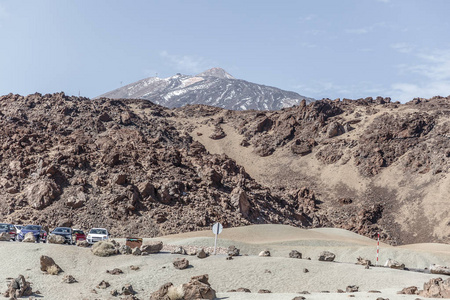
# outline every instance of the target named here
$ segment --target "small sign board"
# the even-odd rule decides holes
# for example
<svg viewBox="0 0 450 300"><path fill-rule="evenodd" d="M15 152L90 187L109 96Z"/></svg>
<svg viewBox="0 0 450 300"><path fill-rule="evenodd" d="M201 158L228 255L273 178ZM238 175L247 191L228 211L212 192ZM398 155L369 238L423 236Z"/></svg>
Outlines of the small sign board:
<svg viewBox="0 0 450 300"><path fill-rule="evenodd" d="M216 235L220 234L222 232L223 228L223 226L219 223L215 223L212 228L213 233Z"/></svg>
<svg viewBox="0 0 450 300"><path fill-rule="evenodd" d="M223 226L219 223L218 222L213 225L212 230L215 235L214 252L213 254L215 255L216 254L217 242L218 234L220 234L222 232L223 228Z"/></svg>

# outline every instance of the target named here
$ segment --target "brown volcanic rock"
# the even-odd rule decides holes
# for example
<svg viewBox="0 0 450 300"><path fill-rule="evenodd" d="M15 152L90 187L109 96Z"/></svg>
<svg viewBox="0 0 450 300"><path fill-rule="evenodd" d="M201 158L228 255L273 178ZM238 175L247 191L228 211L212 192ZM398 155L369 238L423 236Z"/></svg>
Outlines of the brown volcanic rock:
<svg viewBox="0 0 450 300"><path fill-rule="evenodd" d="M332 101L327 99L271 112L246 111L237 112L201 105L193 105L170 110L144 100L114 100L71 97L60 93L49 95L34 94L25 97L11 94L0 97L1 112L0 161L0 217L20 223L36 223L53 227L64 219L82 228L107 227L113 235L154 236L209 228L215 221L220 221L225 227L265 223L277 223L305 227L333 226L348 229L373 238L379 231L383 240L391 242L448 240L448 221L430 215L430 211L442 211L424 200L425 189L440 185L449 170L450 99L439 97L430 100L418 99L405 105L394 103L385 98ZM256 153L248 166L245 159L240 160L242 166L225 154L211 154L209 142L221 148L220 152L229 153L227 147L249 151L236 144L244 140L248 148ZM235 130L227 139L212 141L204 135L196 137L195 132L202 130L196 124L223 131ZM429 207L403 224L396 213L410 204L419 207L423 202ZM393 170L392 174L405 174L397 189L381 187L387 178L379 178L387 170ZM330 179L316 174L326 169L336 171ZM414 192L419 176L425 176L420 192ZM352 199L352 203L342 205L335 199ZM234 133L241 136L234 141ZM409 232L420 232L414 237ZM345 173L352 175L350 182ZM301 193L299 187L306 187Z"/></svg>

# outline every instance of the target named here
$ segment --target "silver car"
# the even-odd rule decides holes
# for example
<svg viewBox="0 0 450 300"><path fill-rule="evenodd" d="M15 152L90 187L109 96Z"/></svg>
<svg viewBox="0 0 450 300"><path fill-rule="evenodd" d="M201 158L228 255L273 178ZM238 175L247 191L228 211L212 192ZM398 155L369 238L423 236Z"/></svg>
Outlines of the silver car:
<svg viewBox="0 0 450 300"><path fill-rule="evenodd" d="M0 233L2 233L4 232L9 234L12 240L16 240L16 238L17 232L15 227L13 226L15 225L4 223L0 223Z"/></svg>

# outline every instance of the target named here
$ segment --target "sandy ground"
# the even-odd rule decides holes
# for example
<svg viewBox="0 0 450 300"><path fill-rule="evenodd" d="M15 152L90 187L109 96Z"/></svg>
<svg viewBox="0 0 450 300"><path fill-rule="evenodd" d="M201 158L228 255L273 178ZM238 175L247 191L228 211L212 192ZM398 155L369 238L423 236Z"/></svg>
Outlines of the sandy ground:
<svg viewBox="0 0 450 300"><path fill-rule="evenodd" d="M362 266L354 264L358 255L376 261L376 242L348 231L337 229L319 229L307 230L281 225L253 225L245 227L225 229L219 237L218 246L237 245L243 255L227 261L225 255L211 256L205 259L199 259L194 256L173 255L165 252L148 256L121 255L104 258L94 256L89 249L66 245L40 244L30 244L14 242L0 242L0 292L6 291L7 277L16 277L20 274L24 274L33 285L33 289L41 292L41 299L119 299L109 294L114 289L120 290L124 284L131 283L136 291L138 299L148 299L151 293L168 281L177 285L188 282L191 276L208 273L211 285L217 292L218 299L290 299L299 296L298 292L307 291L312 294L304 295L307 299L348 299L349 294L336 294L337 289L344 289L349 285L358 285L360 292L354 293L356 299L374 299L381 297L392 299L416 299L417 296L396 295L397 290L413 285L422 288L424 282L439 276L420 272L393 270L381 267L373 267L366 269ZM404 263L410 268L424 268L433 263L450 265L450 245L438 244L425 244L396 247L381 244L380 259L383 263L389 257ZM144 243L161 239L165 244L177 245L214 246L214 236L211 231L204 231L173 235L155 239L144 239ZM50 255L65 272L56 276L43 274L39 268L39 259L41 255ZM192 267L185 270L176 270L171 263L176 257L184 257L188 259ZM317 258L320 252L328 249L336 254L336 262L319 262ZM304 258L309 256L312 260L288 258L289 251L294 249L300 251ZM79 283L70 284L62 283L62 277L67 274L73 275ZM240 288L249 288L253 293L227 293L228 290ZM95 288L103 279L112 285L105 290ZM105 272L114 268L121 268L125 274L111 275ZM257 257L260 250L271 250L272 257ZM269 289L273 294L257 294L258 289ZM134 271L128 268L132 265L139 266L140 270ZM371 290L379 290L381 294L367 293ZM304 267L308 269L308 273L303 272ZM121 243L125 239L115 239Z"/></svg>

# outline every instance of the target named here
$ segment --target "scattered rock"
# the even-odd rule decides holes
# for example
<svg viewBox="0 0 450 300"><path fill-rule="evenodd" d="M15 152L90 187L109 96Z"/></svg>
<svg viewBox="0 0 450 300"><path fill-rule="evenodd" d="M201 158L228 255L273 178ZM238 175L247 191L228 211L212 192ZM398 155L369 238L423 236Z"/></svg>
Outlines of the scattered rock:
<svg viewBox="0 0 450 300"><path fill-rule="evenodd" d="M297 296L292 299L293 300L305 300L306 298L302 296Z"/></svg>
<svg viewBox="0 0 450 300"><path fill-rule="evenodd" d="M397 292L397 294L401 294L414 295L418 293L418 288L414 286L410 286L410 287L403 288L401 291Z"/></svg>
<svg viewBox="0 0 450 300"><path fill-rule="evenodd" d="M175 254L186 255L186 251L182 246L178 246L174 248L171 252L171 254Z"/></svg>
<svg viewBox="0 0 450 300"><path fill-rule="evenodd" d="M131 284L125 284L122 288L122 293L120 294L125 295L135 295L136 293L133 288Z"/></svg>
<svg viewBox="0 0 450 300"><path fill-rule="evenodd" d="M404 264L400 264L400 263L394 260L390 259L388 259L385 264L385 267L393 268L394 269L398 269L402 270L405 269L405 265Z"/></svg>
<svg viewBox="0 0 450 300"><path fill-rule="evenodd" d="M296 250L292 250L289 254L290 259L291 258L295 258L300 259L302 258L302 254Z"/></svg>
<svg viewBox="0 0 450 300"><path fill-rule="evenodd" d="M141 269L139 268L141 267L132 265L131 264L130 269L135 271Z"/></svg>
<svg viewBox="0 0 450 300"><path fill-rule="evenodd" d="M163 246L163 242L162 241L158 241L150 244L142 245L140 249L141 251L141 255L142 253L153 254L158 253L162 250Z"/></svg>
<svg viewBox="0 0 450 300"><path fill-rule="evenodd" d="M119 253L125 255L127 255L132 254L132 250L129 246L125 245L121 245L118 249Z"/></svg>
<svg viewBox="0 0 450 300"><path fill-rule="evenodd" d="M369 290L368 293L381 293L381 291L375 290Z"/></svg>
<svg viewBox="0 0 450 300"><path fill-rule="evenodd" d="M101 289L105 289L109 287L110 287L110 286L109 282L107 282L103 280L97 285L97 288Z"/></svg>
<svg viewBox="0 0 450 300"><path fill-rule="evenodd" d="M346 290L347 293L358 292L359 288L359 287L355 285L350 285L352 286L348 286L347 285Z"/></svg>
<svg viewBox="0 0 450 300"><path fill-rule="evenodd" d="M55 262L51 257L42 255L40 258L40 267L41 271L45 272L52 275L56 275L63 270L55 263Z"/></svg>
<svg viewBox="0 0 450 300"><path fill-rule="evenodd" d="M303 273L308 273L310 271L306 268L304 268L303 271Z"/></svg>
<svg viewBox="0 0 450 300"><path fill-rule="evenodd" d="M233 245L232 245L228 247L227 253L229 257L234 256L239 256L240 252L240 249L237 248Z"/></svg>
<svg viewBox="0 0 450 300"><path fill-rule="evenodd" d="M64 275L62 281L65 283L72 284L70 283L75 283L78 281L71 275Z"/></svg>
<svg viewBox="0 0 450 300"><path fill-rule="evenodd" d="M201 250L197 251L197 257L201 259L202 259L207 257L207 253L203 250L205 249L199 249Z"/></svg>
<svg viewBox="0 0 450 300"><path fill-rule="evenodd" d="M65 239L64 237L59 235L51 234L52 235L48 235L47 241L48 243L59 244L63 244L65 243Z"/></svg>
<svg viewBox="0 0 450 300"><path fill-rule="evenodd" d="M339 289L338 288L337 293L345 293L345 291L341 289Z"/></svg>
<svg viewBox="0 0 450 300"><path fill-rule="evenodd" d="M117 289L115 289L109 293L111 294L111 295L115 297L119 295L119 293Z"/></svg>
<svg viewBox="0 0 450 300"><path fill-rule="evenodd" d="M424 283L424 287L422 291L419 292L419 295L424 297L431 298L450 298L450 277L445 280L441 278L434 278L429 280L428 282Z"/></svg>
<svg viewBox="0 0 450 300"><path fill-rule="evenodd" d="M260 291L259 289L257 293L273 293L269 290L263 289L260 289Z"/></svg>
<svg viewBox="0 0 450 300"><path fill-rule="evenodd" d="M133 248L132 251L132 255L134 255L138 256L142 254L141 250L139 249L141 248L135 247L137 248Z"/></svg>
<svg viewBox="0 0 450 300"><path fill-rule="evenodd" d="M330 262L334 261L335 257L335 254L332 253L328 251L324 251L320 253L319 258L318 260L321 261L330 261Z"/></svg>
<svg viewBox="0 0 450 300"><path fill-rule="evenodd" d="M450 267L433 264L433 265L430 266L430 272L433 274L437 274L446 275L450 276Z"/></svg>
<svg viewBox="0 0 450 300"><path fill-rule="evenodd" d="M173 261L174 268L181 270L188 268L189 264L189 261L187 259L183 258L178 258Z"/></svg>
<svg viewBox="0 0 450 300"><path fill-rule="evenodd" d="M112 275L116 275L123 274L123 271L121 269L115 268L112 270L108 270L105 272Z"/></svg>
<svg viewBox="0 0 450 300"><path fill-rule="evenodd" d="M222 128L223 127L217 126L216 125L214 132L208 137L214 140L222 139L222 138L226 137L226 134Z"/></svg>
<svg viewBox="0 0 450 300"><path fill-rule="evenodd" d="M86 247L84 248L90 247L90 244L85 240L79 240L76 242L76 246L81 247Z"/></svg>
<svg viewBox="0 0 450 300"><path fill-rule="evenodd" d="M370 260L362 258L363 257L358 257L357 259L357 263L355 264L368 266L372 265Z"/></svg>
<svg viewBox="0 0 450 300"><path fill-rule="evenodd" d="M101 241L97 242L93 245L92 250L93 254L97 256L105 257L117 254L117 252L118 252L113 243L105 241Z"/></svg>
<svg viewBox="0 0 450 300"><path fill-rule="evenodd" d="M182 295L177 295L178 297L169 297L169 289L170 289L172 293L173 284L169 282L170 283L166 283L160 287L157 291L153 292L150 297L150 300L162 300L181 299ZM176 296L175 295L171 295L174 296Z"/></svg>
<svg viewBox="0 0 450 300"><path fill-rule="evenodd" d="M204 299L213 299L216 297L216 293L214 289L212 289L208 281L209 278L207 274L203 275L197 276L192 277L188 283L182 285L182 288L185 300Z"/></svg>
<svg viewBox="0 0 450 300"><path fill-rule="evenodd" d="M23 238L22 242L35 243L36 241L36 239L32 232L28 232L27 234L26 232L24 239Z"/></svg>
<svg viewBox="0 0 450 300"><path fill-rule="evenodd" d="M236 289L236 292L240 292L251 293L251 290L246 288L241 288L243 287Z"/></svg>
<svg viewBox="0 0 450 300"><path fill-rule="evenodd" d="M271 255L270 251L266 250L264 250L260 252L259 255L261 257L270 257Z"/></svg>
<svg viewBox="0 0 450 300"><path fill-rule="evenodd" d="M3 296L8 298L11 299L17 299L17 297L21 298L23 296L27 297L32 295L33 293L30 282L26 281L24 276L23 275L19 275L16 279L14 279L9 283L7 291L3 293ZM36 294L38 293L37 291Z"/></svg>
<svg viewBox="0 0 450 300"><path fill-rule="evenodd" d="M6 232L2 232L1 234L0 232L0 241L10 241L11 239L11 238L10 234Z"/></svg>

